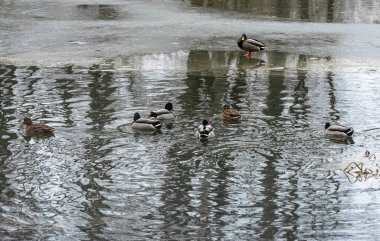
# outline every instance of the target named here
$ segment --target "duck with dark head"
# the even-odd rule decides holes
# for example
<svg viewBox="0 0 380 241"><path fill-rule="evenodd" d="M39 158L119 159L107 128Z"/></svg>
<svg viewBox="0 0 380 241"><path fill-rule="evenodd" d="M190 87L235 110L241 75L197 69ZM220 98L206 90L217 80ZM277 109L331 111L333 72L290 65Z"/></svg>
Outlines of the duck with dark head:
<svg viewBox="0 0 380 241"><path fill-rule="evenodd" d="M151 112L150 117L152 117L156 118L156 119L161 121L166 120L173 120L175 117L173 113L174 110L173 105L171 102L166 103L166 104L164 109L159 109Z"/></svg>
<svg viewBox="0 0 380 241"><path fill-rule="evenodd" d="M152 131L159 130L163 124L163 123L155 119L156 116L153 116L154 118L142 118L138 112L137 111L134 115L133 121L131 125L132 127L132 129L139 131Z"/></svg>
<svg viewBox="0 0 380 241"><path fill-rule="evenodd" d="M215 136L214 129L211 125L207 120L203 120L201 125L197 128L195 135L202 140L206 140L211 137L213 137Z"/></svg>
<svg viewBox="0 0 380 241"><path fill-rule="evenodd" d="M354 133L354 129L352 127L348 127L338 124L331 124L330 122L326 122L325 125L325 134L328 136L336 136L347 137L351 137L353 134Z"/></svg>
<svg viewBox="0 0 380 241"><path fill-rule="evenodd" d="M250 59L252 55L252 52L257 52L262 51L266 49L266 45L260 41L255 39L247 38L246 34L244 32L237 42L237 44L239 47L241 49L247 52L245 55L248 59Z"/></svg>

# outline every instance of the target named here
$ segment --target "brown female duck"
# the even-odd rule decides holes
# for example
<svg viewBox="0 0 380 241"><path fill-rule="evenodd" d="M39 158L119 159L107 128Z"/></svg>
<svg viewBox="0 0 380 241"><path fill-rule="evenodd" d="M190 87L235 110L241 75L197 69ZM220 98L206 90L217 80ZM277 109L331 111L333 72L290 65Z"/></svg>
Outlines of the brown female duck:
<svg viewBox="0 0 380 241"><path fill-rule="evenodd" d="M26 133L29 135L41 135L45 136L54 135L54 128L51 127L47 125L40 123L33 123L31 119L29 118L24 118L23 124L27 125L26 126Z"/></svg>
<svg viewBox="0 0 380 241"><path fill-rule="evenodd" d="M227 104L224 104L221 111L221 118L226 121L237 120L239 120L241 116L241 115L238 110L235 109L231 106Z"/></svg>

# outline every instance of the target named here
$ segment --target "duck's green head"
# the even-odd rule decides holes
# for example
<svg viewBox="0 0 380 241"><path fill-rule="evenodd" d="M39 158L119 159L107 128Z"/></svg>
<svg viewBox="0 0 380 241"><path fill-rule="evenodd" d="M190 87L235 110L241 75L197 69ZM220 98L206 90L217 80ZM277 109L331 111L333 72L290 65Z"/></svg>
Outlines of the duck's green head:
<svg viewBox="0 0 380 241"><path fill-rule="evenodd" d="M174 109L172 103L169 102L165 105L165 109L170 110L168 111L173 111Z"/></svg>
<svg viewBox="0 0 380 241"><path fill-rule="evenodd" d="M331 125L329 122L326 122L325 125L325 129L329 128Z"/></svg>
<svg viewBox="0 0 380 241"><path fill-rule="evenodd" d="M141 118L140 114L137 112L134 114L134 116L133 120L135 121Z"/></svg>
<svg viewBox="0 0 380 241"><path fill-rule="evenodd" d="M209 124L207 120L203 120L202 123L202 125L207 126Z"/></svg>
<svg viewBox="0 0 380 241"><path fill-rule="evenodd" d="M241 37L238 39L237 44L242 50L242 48L243 42L247 40L247 37L245 33L243 33Z"/></svg>

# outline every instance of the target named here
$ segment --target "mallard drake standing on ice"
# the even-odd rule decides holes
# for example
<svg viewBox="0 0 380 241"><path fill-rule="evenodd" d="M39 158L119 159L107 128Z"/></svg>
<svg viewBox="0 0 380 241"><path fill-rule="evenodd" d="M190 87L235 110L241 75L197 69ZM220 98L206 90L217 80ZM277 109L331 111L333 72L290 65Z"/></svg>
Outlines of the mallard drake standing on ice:
<svg viewBox="0 0 380 241"><path fill-rule="evenodd" d="M160 129L163 124L163 123L155 119L141 118L140 114L137 111L134 115L134 120L132 124L132 129L136 130L147 131L152 131Z"/></svg>
<svg viewBox="0 0 380 241"><path fill-rule="evenodd" d="M158 120L173 120L175 117L172 111L174 111L174 109L172 103L168 102L165 106L165 109L160 109L153 111L150 113L150 117L154 117Z"/></svg>
<svg viewBox="0 0 380 241"><path fill-rule="evenodd" d="M332 125L331 126L330 122L326 122L325 125L325 134L329 136L334 136L349 137L353 135L354 130L352 127L348 127L336 124Z"/></svg>
<svg viewBox="0 0 380 241"><path fill-rule="evenodd" d="M266 49L266 45L263 43L255 39L248 39L245 33L243 33L239 40L238 39L237 44L240 48L241 49L247 52L245 55L247 58L251 58L252 54L252 52L257 52L262 51Z"/></svg>

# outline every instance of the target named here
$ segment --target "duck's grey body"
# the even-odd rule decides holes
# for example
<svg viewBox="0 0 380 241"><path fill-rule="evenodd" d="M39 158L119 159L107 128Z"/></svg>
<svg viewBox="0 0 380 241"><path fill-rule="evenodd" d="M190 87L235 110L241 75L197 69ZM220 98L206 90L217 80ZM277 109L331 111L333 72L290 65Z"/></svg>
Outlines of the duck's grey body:
<svg viewBox="0 0 380 241"><path fill-rule="evenodd" d="M136 112L134 116L134 120L132 124L132 128L136 130L148 130L146 131L153 130L151 131L155 130L160 129L163 124L163 123L155 119L147 118L141 118L138 112Z"/></svg>
<svg viewBox="0 0 380 241"><path fill-rule="evenodd" d="M158 120L173 120L175 117L173 113L172 114L173 108L173 106L170 102L165 105L165 109L161 109L157 110L151 112L150 117L154 117Z"/></svg>
<svg viewBox="0 0 380 241"><path fill-rule="evenodd" d="M340 136L344 137L351 136L353 135L354 129L353 128L340 125L336 124L332 125L328 122L326 122L325 127L325 134L327 135L336 136Z"/></svg>
<svg viewBox="0 0 380 241"><path fill-rule="evenodd" d="M266 47L265 44L255 39L247 39L247 40L242 42L242 46L241 49L245 51L252 52L257 52L265 50Z"/></svg>
<svg viewBox="0 0 380 241"><path fill-rule="evenodd" d="M158 110L152 111L150 116L153 117L157 116L156 117L157 120L171 120L175 118L174 114L170 111L165 109L162 109Z"/></svg>

